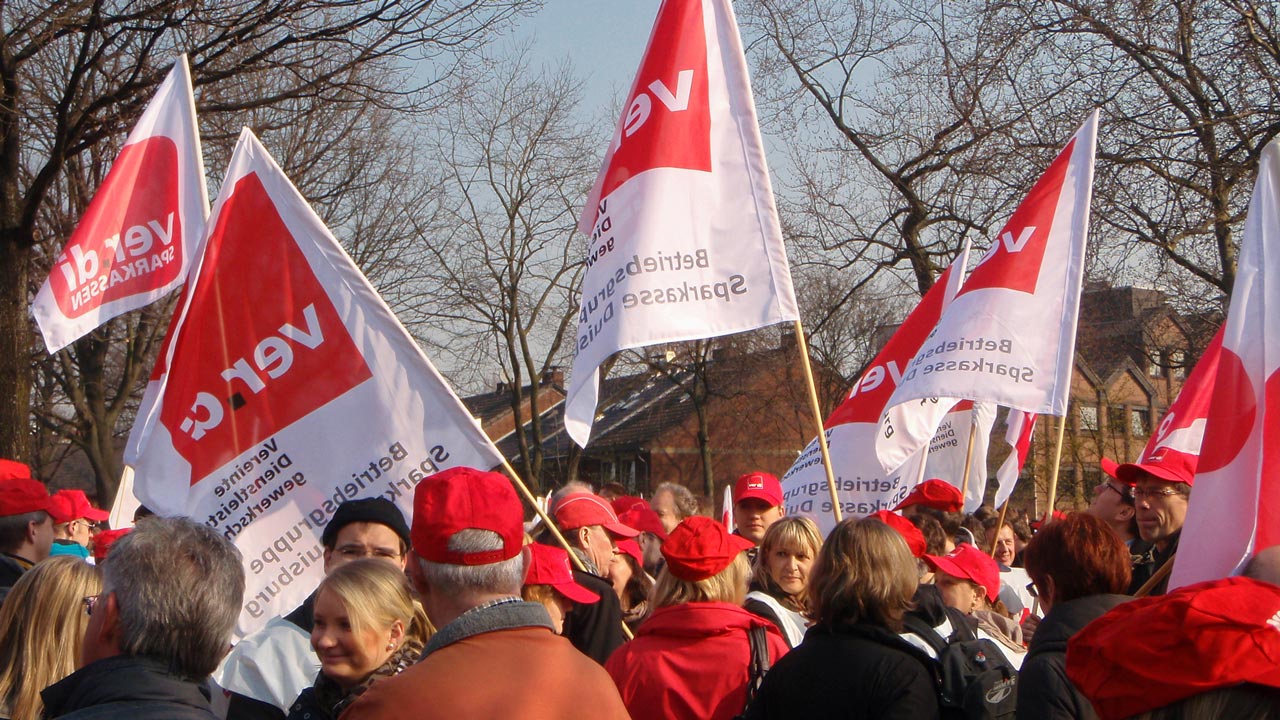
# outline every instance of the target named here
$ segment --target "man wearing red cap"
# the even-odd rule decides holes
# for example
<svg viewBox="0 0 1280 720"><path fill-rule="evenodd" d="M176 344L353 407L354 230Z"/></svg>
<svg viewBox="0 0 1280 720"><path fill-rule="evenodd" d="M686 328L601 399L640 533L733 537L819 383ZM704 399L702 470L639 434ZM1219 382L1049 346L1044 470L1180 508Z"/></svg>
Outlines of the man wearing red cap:
<svg viewBox="0 0 1280 720"><path fill-rule="evenodd" d="M93 507L89 502L84 492L80 490L64 489L54 494L50 502L50 512L55 522L53 543L50 555L70 555L82 558L90 558L89 546L93 538L93 526L108 519L110 513Z"/></svg>
<svg viewBox="0 0 1280 720"><path fill-rule="evenodd" d="M752 472L738 478L733 491L735 533L749 540L758 548L768 528L785 514L782 491L779 479L771 474L763 472ZM755 548L749 554L750 559L754 561Z"/></svg>
<svg viewBox="0 0 1280 720"><path fill-rule="evenodd" d="M1101 520L1108 525L1127 546L1132 548L1138 537L1138 530L1136 518L1136 509L1131 486L1118 480L1117 475L1118 464L1105 457L1101 461L1101 468L1105 474L1102 480L1093 490L1094 498L1084 512Z"/></svg>
<svg viewBox="0 0 1280 720"><path fill-rule="evenodd" d="M1176 553L1181 531L1184 523L1194 480L1195 467L1189 464L1187 455L1175 452L1167 453L1165 448L1161 448L1137 463L1122 464L1116 468L1117 479L1132 486L1139 534L1143 541L1151 544L1151 552L1135 562L1129 594L1134 594ZM1168 575L1149 590L1148 595L1160 595L1166 592Z"/></svg>
<svg viewBox="0 0 1280 720"><path fill-rule="evenodd" d="M418 663L396 676L374 684L341 716L346 720L406 717L424 713L443 718L546 718L585 717L609 719L629 717L616 689L605 671L554 633L549 615L541 604L522 601L520 595L530 551L523 548L523 510L510 483L503 475L466 468L452 468L425 479L415 488L410 577L436 630Z"/></svg>
<svg viewBox="0 0 1280 720"><path fill-rule="evenodd" d="M25 571L49 556L54 536L54 522L48 511L51 499L45 486L31 477L30 469L24 464L0 458L0 600Z"/></svg>
<svg viewBox="0 0 1280 720"><path fill-rule="evenodd" d="M622 610L617 596L608 580L608 571L618 540L636 537L640 532L620 522L611 505L600 496L587 492L571 492L555 500L552 505L554 518L568 542L587 568L586 572L574 570L574 581L601 597L600 602L589 604L577 603L566 616L563 633L578 649L601 664L626 640L622 632Z"/></svg>

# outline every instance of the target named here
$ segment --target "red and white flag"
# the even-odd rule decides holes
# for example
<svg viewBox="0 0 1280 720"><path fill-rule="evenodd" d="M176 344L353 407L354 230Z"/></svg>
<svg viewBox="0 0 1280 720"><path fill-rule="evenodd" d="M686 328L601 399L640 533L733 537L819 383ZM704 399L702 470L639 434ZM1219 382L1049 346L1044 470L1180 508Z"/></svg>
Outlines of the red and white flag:
<svg viewBox="0 0 1280 720"><path fill-rule="evenodd" d="M1261 152L1258 175L1243 232L1235 282L1233 288L1192 495L1169 586L1179 587L1234 574L1255 551L1280 544L1280 140L1272 140Z"/></svg>
<svg viewBox="0 0 1280 720"><path fill-rule="evenodd" d="M987 467L986 462L991 431L996 415L996 406L990 403L963 400L958 403L943 418L929 444L924 477L942 479L955 486L966 490L962 512L971 513L982 505L987 485ZM968 483L965 485L966 459L968 459ZM970 454L969 447L971 434L973 447Z"/></svg>
<svg viewBox="0 0 1280 720"><path fill-rule="evenodd" d="M1133 485L1145 471L1170 482L1194 483L1221 356L1225 325L1220 328L1208 345L1159 425L1149 439L1138 462L1118 465L1115 472L1118 479Z"/></svg>
<svg viewBox="0 0 1280 720"><path fill-rule="evenodd" d="M1095 110L1033 187L993 242L906 370L881 423L875 450L883 468L895 467L927 443L952 402L930 402L932 398L967 398L1043 414L1065 415L1070 386L1089 214L1098 114ZM906 423L898 421L897 406L922 403L933 411L912 413Z"/></svg>
<svg viewBox="0 0 1280 720"><path fill-rule="evenodd" d="M204 229L208 202L191 82L185 54L181 56L146 108L34 300L32 311L50 353L56 352L116 316L146 306L183 284Z"/></svg>
<svg viewBox="0 0 1280 720"><path fill-rule="evenodd" d="M663 0L628 102L580 220L579 229L590 236L576 337L576 353L566 399L565 429L579 445L587 445L598 401L598 366L609 356L626 348L720 336L799 318L741 44L729 0Z"/></svg>
<svg viewBox="0 0 1280 720"><path fill-rule="evenodd" d="M1028 455L1037 415L1012 408L1007 418L1006 441L1011 447L1010 453L998 469L996 474L998 487L993 506L999 508L1008 500L1012 493Z"/></svg>
<svg viewBox="0 0 1280 720"><path fill-rule="evenodd" d="M136 497L161 515L187 515L234 541L243 554L248 587L237 631L242 635L298 605L324 575L320 534L339 504L351 499L383 496L410 514L414 486L427 475L460 464L488 469L502 461L492 444L364 276L250 131L242 132L211 217L205 246L132 432L125 462L133 468Z"/></svg>
<svg viewBox="0 0 1280 720"><path fill-rule="evenodd" d="M855 383L846 399L828 418L824 427L843 516L862 517L880 510L889 510L904 498L917 483L925 452L918 453L892 472L885 473L873 457L879 418L907 363L917 350L959 288L964 275L969 249L967 241L959 256L924 296ZM816 437L809 444L781 479L787 515L805 515L817 522L825 535L835 526L823 460Z"/></svg>

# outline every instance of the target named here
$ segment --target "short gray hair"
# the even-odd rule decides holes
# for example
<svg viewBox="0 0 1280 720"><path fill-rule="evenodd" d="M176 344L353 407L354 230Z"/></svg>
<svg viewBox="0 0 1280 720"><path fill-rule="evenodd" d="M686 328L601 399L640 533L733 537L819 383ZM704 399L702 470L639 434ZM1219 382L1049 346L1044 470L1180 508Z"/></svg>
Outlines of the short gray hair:
<svg viewBox="0 0 1280 720"><path fill-rule="evenodd" d="M519 594L524 581L525 569L523 552L509 559L491 564L469 566L434 562L419 558L423 577L432 591L448 595L477 592ZM503 539L495 532L478 529L464 529L451 536L448 543L448 549L453 552L472 553L501 550L504 544Z"/></svg>
<svg viewBox="0 0 1280 720"><path fill-rule="evenodd" d="M686 486L672 482L665 482L658 485L653 492L653 498L663 492L670 492L673 496L673 501L681 519L697 515L699 509L697 500L692 493Z"/></svg>
<svg viewBox="0 0 1280 720"><path fill-rule="evenodd" d="M104 565L103 595L114 593L119 610L120 650L127 655L150 658L167 663L172 674L199 681L213 672L226 652L232 629L242 608L245 580L240 554L232 544L213 529L188 519L151 517L141 520L133 530L113 544Z"/></svg>
<svg viewBox="0 0 1280 720"><path fill-rule="evenodd" d="M12 552L22 546L26 539L27 530L30 523L42 524L46 518L52 517L43 509L31 512L8 516L0 516L0 552Z"/></svg>

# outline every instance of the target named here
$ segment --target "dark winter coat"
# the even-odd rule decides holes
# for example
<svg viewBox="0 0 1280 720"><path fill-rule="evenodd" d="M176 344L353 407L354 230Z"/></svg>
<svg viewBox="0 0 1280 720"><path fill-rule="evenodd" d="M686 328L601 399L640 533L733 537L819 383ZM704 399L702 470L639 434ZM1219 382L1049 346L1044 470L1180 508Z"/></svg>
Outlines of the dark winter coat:
<svg viewBox="0 0 1280 720"><path fill-rule="evenodd" d="M578 603L565 615L562 633L579 651L603 665L610 656L625 640L622 629L622 612L620 602L611 584L598 576L574 569L573 573L574 581L601 597L598 602L588 604Z"/></svg>
<svg viewBox="0 0 1280 720"><path fill-rule="evenodd" d="M1097 718L1092 706L1067 678L1065 667L1068 640L1092 621L1116 606L1132 598L1122 595L1103 594L1084 597L1054 605L1042 620L1037 628L1019 673L1017 717L1029 720L1065 720L1069 718Z"/></svg>
<svg viewBox="0 0 1280 720"><path fill-rule="evenodd" d="M170 674L165 663L151 659L120 655L95 661L42 691L46 718L64 718L68 720L210 720L216 717L210 708L208 690L200 683Z"/></svg>
<svg viewBox="0 0 1280 720"><path fill-rule="evenodd" d="M819 720L823 718L926 720L939 717L937 692L927 656L886 628L865 624L833 629L817 626L808 629L803 642L776 663L766 677L746 716L753 720L772 718L802 718Z"/></svg>

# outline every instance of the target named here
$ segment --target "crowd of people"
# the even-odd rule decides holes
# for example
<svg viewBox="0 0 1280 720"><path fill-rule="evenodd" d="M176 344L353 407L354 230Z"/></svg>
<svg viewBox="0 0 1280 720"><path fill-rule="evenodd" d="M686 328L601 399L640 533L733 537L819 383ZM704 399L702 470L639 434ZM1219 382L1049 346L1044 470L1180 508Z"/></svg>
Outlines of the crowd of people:
<svg viewBox="0 0 1280 720"><path fill-rule="evenodd" d="M280 718L312 720L430 717L521 718L1205 718L1280 719L1280 548L1261 549L1239 576L1167 591L1168 575L1191 497L1194 474L1157 460L1138 464L1107 463L1089 508L1032 523L985 508L966 516L959 489L937 478L918 485L894 510L840 522L825 537L812 518L786 515L780 481L766 472L748 473L734 482L731 526L700 514L697 500L681 484L660 484L648 499L572 482L550 497L547 516L530 519L505 475L468 468L450 468L418 483L410 516L382 497L340 504L322 533L324 578L303 603L232 645L232 633L243 604L245 576L239 551L209 527L181 518L142 518L128 531L101 531L106 515L75 490L52 494L19 463L0 460L0 718Z"/></svg>

